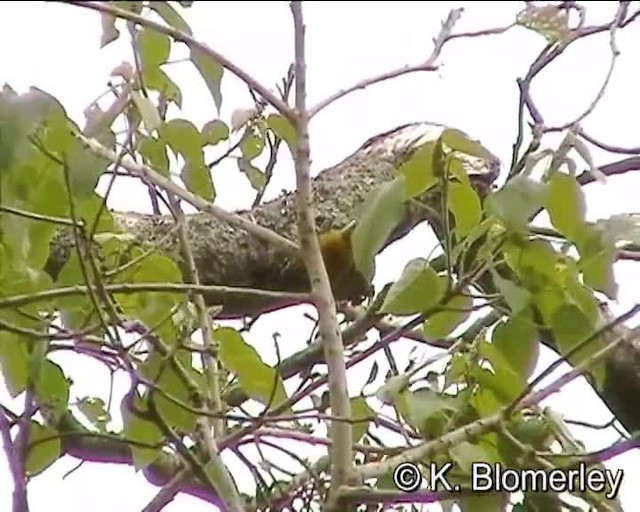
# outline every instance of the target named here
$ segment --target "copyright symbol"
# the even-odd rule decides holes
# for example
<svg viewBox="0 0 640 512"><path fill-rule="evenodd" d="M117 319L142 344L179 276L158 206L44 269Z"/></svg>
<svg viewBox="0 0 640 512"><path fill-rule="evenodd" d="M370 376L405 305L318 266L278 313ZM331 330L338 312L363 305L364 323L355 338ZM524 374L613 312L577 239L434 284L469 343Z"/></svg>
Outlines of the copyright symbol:
<svg viewBox="0 0 640 512"><path fill-rule="evenodd" d="M414 492L420 488L422 480L422 476L417 466L411 463L402 463L395 468L392 476L394 484L398 490L405 492Z"/></svg>

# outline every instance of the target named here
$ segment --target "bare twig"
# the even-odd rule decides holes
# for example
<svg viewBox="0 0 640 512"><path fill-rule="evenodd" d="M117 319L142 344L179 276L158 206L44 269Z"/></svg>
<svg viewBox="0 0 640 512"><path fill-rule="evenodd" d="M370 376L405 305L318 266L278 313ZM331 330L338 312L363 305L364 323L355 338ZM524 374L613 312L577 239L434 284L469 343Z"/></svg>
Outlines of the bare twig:
<svg viewBox="0 0 640 512"><path fill-rule="evenodd" d="M577 133L588 142L599 148L612 153L621 154L636 155L640 155L640 146L636 147L625 148L620 146L613 145L602 142L587 134L583 129L579 129Z"/></svg>
<svg viewBox="0 0 640 512"><path fill-rule="evenodd" d="M620 53L616 41L616 32L624 20L628 7L625 2L620 2L615 16L609 28L610 34L610 43L611 57L609 66L604 80L596 96L588 106L583 113L578 116L575 120L569 122L562 126L556 129L560 131L571 127L580 123L593 112L598 104L604 96L607 88L613 75L617 58Z"/></svg>
<svg viewBox="0 0 640 512"><path fill-rule="evenodd" d="M311 118L337 100L357 90L366 88L371 85L404 75L416 72L425 71L435 71L439 69L437 62L439 56L446 41L451 38L450 34L455 24L462 14L463 10L459 8L450 11L446 19L442 24L441 30L439 34L434 40L434 47L430 56L422 63L415 65L406 65L370 78L364 79L349 87L339 90L318 103L309 109L309 118Z"/></svg>

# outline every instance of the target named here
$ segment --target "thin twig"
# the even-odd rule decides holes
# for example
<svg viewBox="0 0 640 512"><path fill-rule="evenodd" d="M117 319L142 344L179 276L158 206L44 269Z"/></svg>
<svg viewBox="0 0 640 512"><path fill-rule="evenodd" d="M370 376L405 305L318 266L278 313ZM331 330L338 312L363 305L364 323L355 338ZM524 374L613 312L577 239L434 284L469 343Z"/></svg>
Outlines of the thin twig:
<svg viewBox="0 0 640 512"><path fill-rule="evenodd" d="M309 118L311 118L337 100L353 92L384 81L401 76L416 72L427 71L435 71L439 69L437 62L443 47L446 42L450 37L451 32L455 24L462 14L463 10L459 8L450 11L446 19L442 24L441 30L439 34L434 40L434 47L429 57L422 63L415 65L406 65L370 78L364 79L349 87L340 90L332 94L309 109Z"/></svg>

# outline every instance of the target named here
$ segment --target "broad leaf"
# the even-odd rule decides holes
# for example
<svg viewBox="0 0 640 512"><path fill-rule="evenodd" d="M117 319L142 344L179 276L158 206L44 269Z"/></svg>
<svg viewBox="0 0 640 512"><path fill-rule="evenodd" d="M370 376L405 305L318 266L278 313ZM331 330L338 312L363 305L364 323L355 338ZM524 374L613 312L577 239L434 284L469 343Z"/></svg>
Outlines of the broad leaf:
<svg viewBox="0 0 640 512"><path fill-rule="evenodd" d="M225 367L236 375L241 386L248 396L266 405L276 407L284 402L288 398L281 378L277 370L263 362L258 353L252 346L245 342L241 335L234 329L225 327L214 330L214 338L219 344L219 357Z"/></svg>
<svg viewBox="0 0 640 512"><path fill-rule="evenodd" d="M401 176L393 180L386 182L370 194L360 215L360 219L352 235L352 243L356 268L366 279L370 280L374 272L374 257L382 248L389 237L405 216L405 182Z"/></svg>
<svg viewBox="0 0 640 512"><path fill-rule="evenodd" d="M553 226L569 240L573 241L579 233L584 223L584 219L586 208L584 193L574 177L560 172L554 172L548 183L549 185L547 201L547 209Z"/></svg>
<svg viewBox="0 0 640 512"><path fill-rule="evenodd" d="M445 290L441 279L426 260L417 257L406 265L400 278L390 287L380 311L384 313L399 315L409 315L423 312L437 304Z"/></svg>
<svg viewBox="0 0 640 512"><path fill-rule="evenodd" d="M494 213L510 230L519 231L525 230L531 216L546 203L546 186L523 176L516 176L495 193L489 196L487 200L487 205L490 211Z"/></svg>
<svg viewBox="0 0 640 512"><path fill-rule="evenodd" d="M219 114L222 102L221 85L221 81L223 76L224 68L210 56L205 54L200 50L196 49L192 49L190 55L191 60L202 77L213 99Z"/></svg>

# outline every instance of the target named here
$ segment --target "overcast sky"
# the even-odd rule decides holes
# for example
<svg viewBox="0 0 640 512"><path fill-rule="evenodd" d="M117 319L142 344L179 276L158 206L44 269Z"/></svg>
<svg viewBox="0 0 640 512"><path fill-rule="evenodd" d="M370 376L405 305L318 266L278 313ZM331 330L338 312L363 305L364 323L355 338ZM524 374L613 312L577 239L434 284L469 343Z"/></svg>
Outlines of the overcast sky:
<svg viewBox="0 0 640 512"><path fill-rule="evenodd" d="M314 174L346 157L369 137L410 121L434 121L465 130L508 164L516 126L517 82L544 44L543 37L519 27L503 35L450 42L444 48L439 72L409 75L358 92L339 101L316 117L310 127ZM311 2L303 5L307 25L309 105L360 79L424 59L431 50L431 41L450 8L464 6L466 10L457 26L457 32L509 25L522 3L496 2ZM32 84L57 97L76 121L83 124L82 110L104 91L111 70L124 60L131 60L127 38L99 50L100 22L97 13L69 5L4 2L0 6L0 18L4 21L0 36L0 83L7 82L22 93ZM292 22L287 2L197 2L185 15L197 37L235 61L264 83L272 86L284 75L293 55ZM29 485L31 512L61 508L67 511L138 511L159 491L127 466L88 464L61 480L79 461L64 457ZM578 43L538 77L531 92L549 125L561 124L576 118L595 97L607 72L610 57L607 33ZM621 54L606 96L582 126L590 135L620 146L638 146L640 72L638 66L639 24L617 36ZM592 220L623 212L637 212L638 177L620 176L603 185L594 184L587 186L588 216ZM183 89L184 107L180 116L192 120L199 127L218 116L202 82L187 62L166 68ZM575 382L546 402L568 418L605 424L611 415L586 384ZM251 341L266 346L277 329L285 342L283 357L303 348L309 325L296 310L261 319ZM422 227L378 257L376 281L378 285L398 277L405 263L434 246L428 230ZM55 356L75 381L74 396L104 395L109 375L100 365L86 359ZM214 171L218 204L230 210L249 206L254 195L246 179L230 165ZM628 453L608 463L611 468L625 468L621 497L628 508L640 502L637 453ZM640 290L637 268L628 263L615 267L621 295L613 310L620 313L639 300ZM246 88L227 72L224 79L222 116L228 123L232 110L252 104ZM151 211L132 181L122 182L113 192L109 205L118 210ZM283 150L276 173L266 197L274 197L294 183L291 161ZM590 449L604 448L617 439L615 432L575 429ZM612 20L617 2L586 2L589 24ZM197 512L211 508L195 498L180 495L165 510ZM11 481L4 459L0 459L0 510L9 510ZM368 375L370 363L349 374L351 393L357 393ZM11 404L4 389L0 383L0 401ZM595 151L599 164L614 160ZM541 368L551 360L547 352L541 357ZM126 381L119 381L116 389L125 390ZM266 361L275 362L274 355L267 352Z"/></svg>

